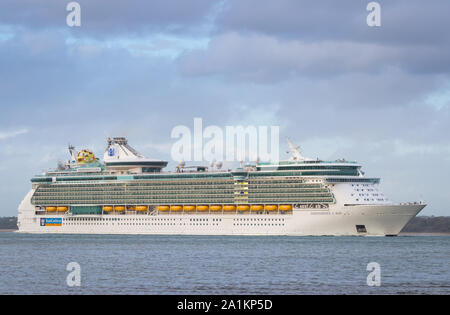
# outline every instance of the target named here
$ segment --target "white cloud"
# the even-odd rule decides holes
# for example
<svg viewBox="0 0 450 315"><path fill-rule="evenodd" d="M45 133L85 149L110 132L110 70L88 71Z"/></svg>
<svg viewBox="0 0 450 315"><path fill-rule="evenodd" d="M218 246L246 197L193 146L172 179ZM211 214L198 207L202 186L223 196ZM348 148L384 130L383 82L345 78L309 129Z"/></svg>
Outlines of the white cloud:
<svg viewBox="0 0 450 315"><path fill-rule="evenodd" d="M19 135L25 134L29 132L29 130L25 128L26 129L21 129L16 131L8 132L0 132L0 140L2 140L15 137Z"/></svg>
<svg viewBox="0 0 450 315"><path fill-rule="evenodd" d="M441 156L446 159L450 154L450 144L431 143L425 144L424 143L418 144L409 143L405 141L398 139L394 141L395 145L395 151L392 153L401 157L406 157L414 155L429 156L434 155Z"/></svg>
<svg viewBox="0 0 450 315"><path fill-rule="evenodd" d="M149 36L133 37L127 38L123 37L105 40L90 39L73 37L69 37L65 42L71 53L78 53L86 57L98 55L108 50L124 50L130 53L131 56L137 57L141 56L154 57L161 57L176 58L186 51L197 49L206 49L209 41L208 37L198 37L178 36L167 34L153 34Z"/></svg>

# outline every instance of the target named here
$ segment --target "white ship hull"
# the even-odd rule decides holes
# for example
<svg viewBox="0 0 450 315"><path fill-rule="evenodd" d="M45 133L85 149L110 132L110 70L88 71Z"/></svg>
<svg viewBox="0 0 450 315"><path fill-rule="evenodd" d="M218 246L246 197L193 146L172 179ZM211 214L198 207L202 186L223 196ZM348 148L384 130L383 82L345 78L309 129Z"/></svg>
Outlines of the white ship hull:
<svg viewBox="0 0 450 315"><path fill-rule="evenodd" d="M31 203L32 190L19 205L19 232L24 233L86 234L148 234L171 235L290 235L294 236L323 235L333 235L338 236L361 235L374 236L397 235L408 222L424 208L425 204L387 204L365 205L333 205L326 209L294 209L291 214L163 214L153 215L149 214L97 215L81 215L73 216L69 214L36 215L34 207ZM56 219L57 225L50 225L42 224L42 219Z"/></svg>

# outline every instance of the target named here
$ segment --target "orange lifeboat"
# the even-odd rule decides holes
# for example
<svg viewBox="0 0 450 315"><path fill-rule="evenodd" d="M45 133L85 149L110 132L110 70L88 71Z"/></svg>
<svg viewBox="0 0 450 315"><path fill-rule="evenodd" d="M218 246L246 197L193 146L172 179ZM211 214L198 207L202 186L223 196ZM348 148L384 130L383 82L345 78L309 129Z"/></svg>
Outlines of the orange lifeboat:
<svg viewBox="0 0 450 315"><path fill-rule="evenodd" d="M183 207L179 205L172 205L170 208L171 211L178 212L183 210Z"/></svg>
<svg viewBox="0 0 450 315"><path fill-rule="evenodd" d="M136 206L136 211L147 211L148 210L148 206Z"/></svg>
<svg viewBox="0 0 450 315"><path fill-rule="evenodd" d="M211 211L215 212L222 211L222 206L220 205L211 205L210 208Z"/></svg>
<svg viewBox="0 0 450 315"><path fill-rule="evenodd" d="M292 211L293 208L292 205L280 205L279 208L280 211Z"/></svg>
<svg viewBox="0 0 450 315"><path fill-rule="evenodd" d="M57 207L52 206L44 208L47 210L45 211L52 212L53 212L57 210Z"/></svg>
<svg viewBox="0 0 450 315"><path fill-rule="evenodd" d="M126 208L124 207L126 206L115 206L114 209L115 211L120 212L124 212Z"/></svg>
<svg viewBox="0 0 450 315"><path fill-rule="evenodd" d="M252 211L260 211L264 210L264 207L261 205L252 205L251 208Z"/></svg>
<svg viewBox="0 0 450 315"><path fill-rule="evenodd" d="M66 212L68 211L68 207L64 206L59 206L58 208L57 206L57 211L60 212Z"/></svg>
<svg viewBox="0 0 450 315"><path fill-rule="evenodd" d="M231 211L236 211L236 206L234 205L226 205L223 207L224 211L230 212Z"/></svg>
<svg viewBox="0 0 450 315"><path fill-rule="evenodd" d="M265 208L266 211L277 211L278 207L277 205L266 205Z"/></svg>
<svg viewBox="0 0 450 315"><path fill-rule="evenodd" d="M170 210L170 207L168 206L159 206L157 207L158 211L160 211L165 212Z"/></svg>
<svg viewBox="0 0 450 315"><path fill-rule="evenodd" d="M248 205L240 205L237 207L238 211L248 211L250 210L250 206Z"/></svg>
<svg viewBox="0 0 450 315"><path fill-rule="evenodd" d="M196 207L197 211L203 211L201 212L207 211L209 210L209 206L207 205L200 205Z"/></svg>
<svg viewBox="0 0 450 315"><path fill-rule="evenodd" d="M183 208L184 211L187 212L191 212L195 211L195 206L191 205L185 205Z"/></svg>
<svg viewBox="0 0 450 315"><path fill-rule="evenodd" d="M113 207L111 206L103 206L103 211L108 212L113 211Z"/></svg>

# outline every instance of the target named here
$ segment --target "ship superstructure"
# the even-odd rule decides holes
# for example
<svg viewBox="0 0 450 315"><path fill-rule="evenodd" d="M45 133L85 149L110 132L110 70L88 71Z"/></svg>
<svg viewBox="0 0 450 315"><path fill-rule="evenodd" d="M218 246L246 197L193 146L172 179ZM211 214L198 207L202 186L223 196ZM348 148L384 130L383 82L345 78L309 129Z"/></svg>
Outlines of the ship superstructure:
<svg viewBox="0 0 450 315"><path fill-rule="evenodd" d="M230 235L396 235L426 205L420 202L396 204L388 200L379 189L379 178L366 178L359 163L344 160L326 161L305 158L289 140L291 160L274 163L257 163L231 170L221 170L221 163L207 167L202 166L193 168L180 163L176 172L164 172L167 161L148 159L133 149L125 138L108 138L103 163L98 160L90 150L83 150L76 154L73 147L68 147L72 158L65 165L32 178L32 188L20 205L18 212L19 232L43 233L156 234Z"/></svg>

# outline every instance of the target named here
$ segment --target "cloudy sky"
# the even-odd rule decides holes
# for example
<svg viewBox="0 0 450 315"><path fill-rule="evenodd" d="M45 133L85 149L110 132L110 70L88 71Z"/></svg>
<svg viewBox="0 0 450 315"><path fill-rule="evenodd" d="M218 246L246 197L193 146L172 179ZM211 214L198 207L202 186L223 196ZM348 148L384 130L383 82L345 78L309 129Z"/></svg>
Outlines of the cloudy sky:
<svg viewBox="0 0 450 315"><path fill-rule="evenodd" d="M1 0L0 7L0 173L3 180L0 186L0 215L16 215L17 206L31 186L29 180L35 174L54 166L58 160L66 159L66 147L69 142L79 148L87 147L102 155L106 136L126 135L137 149L149 157L170 159L170 149L175 140L170 137L171 129L180 124L192 127L194 117L202 117L204 125L280 125L280 140L288 136L302 147L305 155L325 159L344 158L361 162L367 175L381 177L383 190L394 201L426 200L428 204L422 215L449 215L450 194L447 180L450 175L450 39L449 0L381 0L381 28L368 27L366 21L368 0L282 0L272 1L250 0L225 0L103 1L81 0L81 27L67 27L66 0Z"/></svg>

